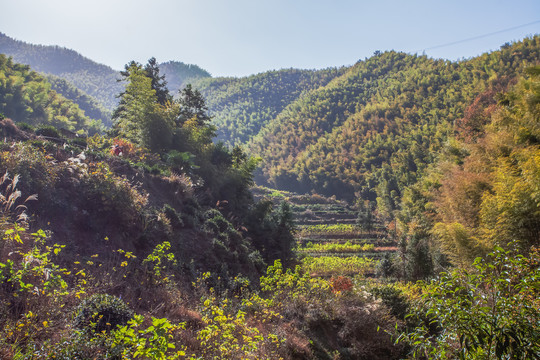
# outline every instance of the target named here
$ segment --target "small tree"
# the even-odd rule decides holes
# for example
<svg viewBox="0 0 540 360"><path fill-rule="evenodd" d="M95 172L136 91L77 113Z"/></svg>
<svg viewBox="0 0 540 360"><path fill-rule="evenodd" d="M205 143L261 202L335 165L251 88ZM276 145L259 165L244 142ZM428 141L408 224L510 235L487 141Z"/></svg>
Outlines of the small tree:
<svg viewBox="0 0 540 360"><path fill-rule="evenodd" d="M372 212L372 208L369 200L362 201L358 201L358 216L356 221L357 225L361 227L364 230L368 232L372 231L374 226L374 217Z"/></svg>
<svg viewBox="0 0 540 360"><path fill-rule="evenodd" d="M399 340L407 340L413 346L413 356L434 359L458 358L463 359L540 359L539 331L540 327L540 290L538 285L540 280L540 252L536 249L527 257L496 247L487 259L477 258L474 263L474 271L470 272L458 269L448 273L443 273L439 279L427 285L421 302L416 309L416 313L410 314L409 318L425 319L423 324L415 328L412 332L400 335Z"/></svg>
<svg viewBox="0 0 540 360"><path fill-rule="evenodd" d="M115 125L120 135L137 144L148 148L154 151L158 151L169 148L172 140L172 128L171 119L174 115L169 112L167 108L159 103L156 92L152 87L152 78L148 77L147 71L143 69L141 65L135 62L126 65L126 69L122 74L128 82L126 89L120 96L120 102L118 108L114 111L113 118L115 121Z"/></svg>

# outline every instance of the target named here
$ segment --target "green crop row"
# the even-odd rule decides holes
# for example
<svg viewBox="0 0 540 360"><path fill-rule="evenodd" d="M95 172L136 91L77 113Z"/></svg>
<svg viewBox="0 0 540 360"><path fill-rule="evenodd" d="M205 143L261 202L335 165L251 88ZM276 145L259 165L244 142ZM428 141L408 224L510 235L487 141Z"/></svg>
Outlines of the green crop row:
<svg viewBox="0 0 540 360"><path fill-rule="evenodd" d="M307 251L312 252L335 253L350 253L372 251L376 248L374 244L354 244L348 241L344 243L315 243L311 242L307 243L305 247L299 249L300 252Z"/></svg>
<svg viewBox="0 0 540 360"><path fill-rule="evenodd" d="M347 275L354 274L363 275L374 272L377 261L369 258L352 256L344 258L329 256L323 256L319 257L308 257L303 260L303 266L307 272L321 276L326 276Z"/></svg>

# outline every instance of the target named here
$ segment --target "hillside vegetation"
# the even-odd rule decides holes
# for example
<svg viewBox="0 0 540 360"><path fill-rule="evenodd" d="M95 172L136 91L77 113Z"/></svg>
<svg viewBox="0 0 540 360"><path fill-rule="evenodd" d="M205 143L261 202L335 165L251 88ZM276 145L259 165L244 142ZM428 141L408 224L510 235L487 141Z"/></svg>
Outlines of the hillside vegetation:
<svg viewBox="0 0 540 360"><path fill-rule="evenodd" d="M86 111L87 116L100 120L108 126L112 124L110 120L110 114L118 104L117 95L122 92L125 84L117 81L121 77L119 72L109 67L91 60L73 50L57 46L34 45L13 39L0 32L0 53L13 58L15 62L30 65L33 70L48 75L55 91L79 105L80 108ZM195 65L190 65L175 61L170 61L161 65L162 71L167 77L171 91L175 93L190 81L211 76L208 72ZM75 92L73 87L80 90ZM59 78L68 82L63 82Z"/></svg>
<svg viewBox="0 0 540 360"><path fill-rule="evenodd" d="M540 37L535 37L503 48L498 51L465 61L451 62L393 52L380 53L364 61L360 61L343 75L286 107L276 118L269 122L249 144L251 153L265 159L259 181L265 181L279 188L305 192L313 189L319 193L351 199L357 194L364 199L377 200L383 209L389 212L395 209L404 188L416 182L427 165L434 161L436 153L441 149L452 134L454 122L463 117L465 109L479 94L489 89L503 89L515 80L525 67L536 64L539 58Z"/></svg>
<svg viewBox="0 0 540 360"><path fill-rule="evenodd" d="M286 106L295 101L308 92L323 86L344 72L346 68L314 71L291 69L267 72L243 78L209 78L194 82L193 86L199 90L207 100L210 115L213 116L213 122L218 128L217 140L222 141L226 144L234 146L244 144L260 132L263 127L281 113Z"/></svg>
<svg viewBox="0 0 540 360"><path fill-rule="evenodd" d="M188 87L172 102L156 64L141 65L131 61L123 72L127 85L115 114L114 137L98 135L74 142L59 137L47 141L33 133L16 131L11 120L5 118L2 124L5 134L14 133L1 144L0 169L5 173L1 183L0 300L0 355L5 358L52 359L134 358L151 359L246 358L251 359L310 358L331 358L338 353L377 359L397 358L405 347L394 344L388 334L377 329L392 330L395 318L368 295L340 288L329 280L313 278L299 266L294 269L294 226L291 209L286 202L275 208L267 200L255 202L249 192L257 160L247 156L237 147L231 150L211 141L214 132L200 94Z"/></svg>
<svg viewBox="0 0 540 360"><path fill-rule="evenodd" d="M144 65L131 60L119 74L125 86L118 95L111 129L104 134L78 137L55 126L92 134L93 125L74 104L56 94L42 76L0 54L1 61L0 178L0 358L13 359L269 359L540 359L540 187L540 91L539 36L503 46L499 51L454 63L394 52L379 53L348 68L313 71L280 70L242 79L200 79L174 94L154 57ZM222 101L227 120L211 118L211 104L204 98L204 86L215 86L213 105ZM245 108L246 114L237 117L252 130L239 127L229 145L215 140L217 134L231 134L237 115ZM257 167L259 178L300 193L254 186ZM239 147L241 137L250 147ZM273 95L271 86L283 90ZM215 127L222 120L226 130Z"/></svg>
<svg viewBox="0 0 540 360"><path fill-rule="evenodd" d="M30 65L34 71L50 74L63 78L87 94L95 98L107 109L112 111L117 103L115 96L122 91L123 85L117 82L118 72L105 65L99 64L85 57L73 50L57 46L34 45L13 39L4 34L0 34L0 53L10 56L18 63Z"/></svg>
<svg viewBox="0 0 540 360"><path fill-rule="evenodd" d="M101 130L102 126L101 122L88 118L79 107L53 90L51 84L42 76L35 72L30 70L29 66L15 63L4 55L0 54L0 113L5 116L30 125L49 125L73 131L84 131L90 133L94 133Z"/></svg>
<svg viewBox="0 0 540 360"><path fill-rule="evenodd" d="M89 118L101 121L106 128L112 126L111 119L112 112L106 109L94 98L88 95L64 79L53 75L47 75L46 78L51 85L51 89L78 105L79 107L84 113Z"/></svg>

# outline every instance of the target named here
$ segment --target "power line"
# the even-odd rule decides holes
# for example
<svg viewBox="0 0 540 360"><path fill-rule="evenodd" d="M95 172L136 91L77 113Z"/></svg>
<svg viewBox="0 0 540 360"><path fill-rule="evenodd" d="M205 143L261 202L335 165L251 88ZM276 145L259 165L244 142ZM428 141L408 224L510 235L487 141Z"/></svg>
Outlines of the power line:
<svg viewBox="0 0 540 360"><path fill-rule="evenodd" d="M434 46L415 51L414 53L419 53L417 52L440 48L454 45L466 42L483 38L488 37L493 35L510 31L524 27L525 27L538 23L540 23L540 19L536 21L532 22L501 30L481 35L465 39L452 42Z"/></svg>

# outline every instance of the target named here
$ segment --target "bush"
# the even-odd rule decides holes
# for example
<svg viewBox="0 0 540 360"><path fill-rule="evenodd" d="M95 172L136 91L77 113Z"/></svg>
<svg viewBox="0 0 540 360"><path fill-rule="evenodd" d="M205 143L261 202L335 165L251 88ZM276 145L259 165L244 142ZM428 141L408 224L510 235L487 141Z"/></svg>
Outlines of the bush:
<svg viewBox="0 0 540 360"><path fill-rule="evenodd" d="M390 285L373 288L371 291L373 295L381 299L384 305L388 307L392 315L401 320L404 320L407 313L409 309L409 304L407 299L400 289L397 288Z"/></svg>
<svg viewBox="0 0 540 360"><path fill-rule="evenodd" d="M20 130L33 133L35 130L36 129L32 126L24 122L17 122L16 125Z"/></svg>
<svg viewBox="0 0 540 360"><path fill-rule="evenodd" d="M128 321L133 317L133 311L118 297L107 294L95 294L81 303L77 308L74 320L74 326L79 329L84 330L90 330L97 332L108 331L115 328L119 325L121 326L126 325Z"/></svg>
<svg viewBox="0 0 540 360"><path fill-rule="evenodd" d="M405 341L412 346L413 355L425 354L430 358L491 359L539 359L540 349L538 326L540 322L540 293L538 287L540 276L540 252L535 248L527 257L496 247L487 259L477 258L473 264L473 269L469 271L456 269L448 273L442 273L438 279L424 285L424 293L422 299L412 311L409 317L418 318L427 313L428 319L411 331L401 334L398 341ZM435 333L427 324L439 324L439 329Z"/></svg>
<svg viewBox="0 0 540 360"><path fill-rule="evenodd" d="M184 227L184 223L182 219L180 214L172 207L168 204L165 204L162 211L170 222L173 228L175 229L179 229Z"/></svg>
<svg viewBox="0 0 540 360"><path fill-rule="evenodd" d="M48 125L40 125L35 131L36 135L44 136L46 137L59 138L61 137L57 129L52 126Z"/></svg>
<svg viewBox="0 0 540 360"><path fill-rule="evenodd" d="M86 148L87 146L87 142L86 138L82 137L76 137L78 138L74 138L69 141L69 144L77 146Z"/></svg>

